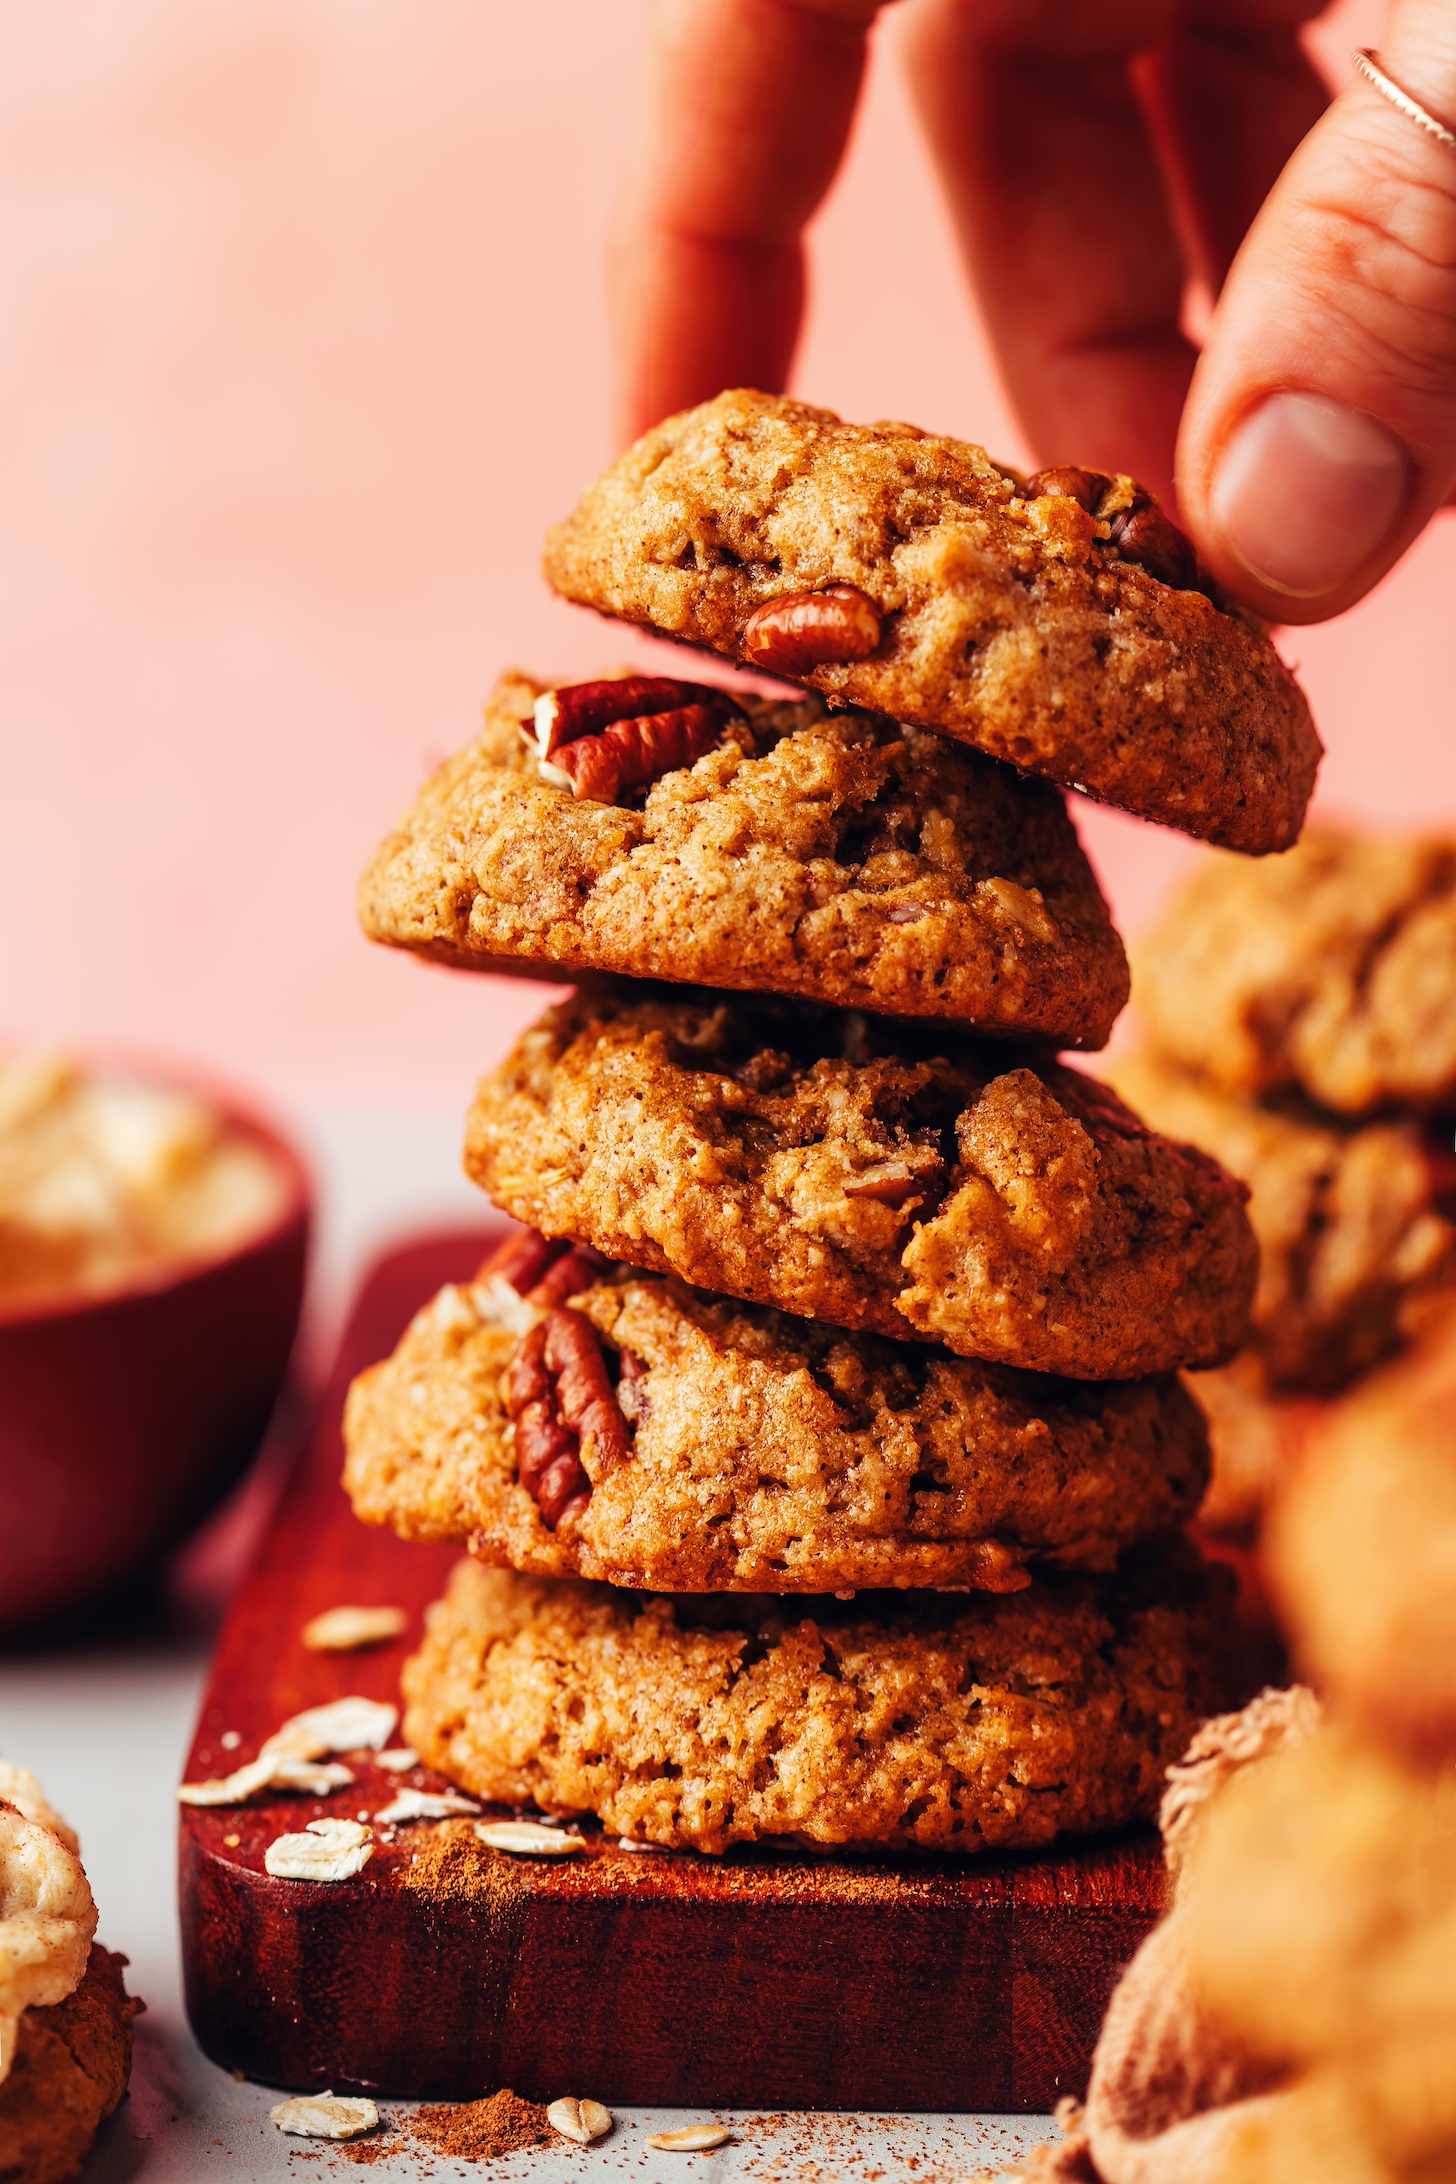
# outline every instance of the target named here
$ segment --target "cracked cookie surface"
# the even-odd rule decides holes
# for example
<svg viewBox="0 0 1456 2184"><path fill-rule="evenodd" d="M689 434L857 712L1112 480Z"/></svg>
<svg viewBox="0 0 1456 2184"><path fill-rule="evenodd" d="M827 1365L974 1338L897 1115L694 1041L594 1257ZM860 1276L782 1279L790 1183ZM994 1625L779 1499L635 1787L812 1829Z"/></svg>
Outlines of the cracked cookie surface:
<svg viewBox="0 0 1456 2184"><path fill-rule="evenodd" d="M1188 1522L1208 1478L1202 1414L1174 1377L1094 1387L951 1357L940 1350L880 1341L692 1290L676 1280L619 1269L570 1299L597 1329L615 1377L624 1351L640 1366L627 1385L632 1459L611 1469L584 1458L593 1486L584 1515L551 1531L519 1477L500 1381L519 1338L486 1285L450 1285L418 1313L393 1355L355 1380L345 1410L346 1486L357 1515L411 1538L468 1541L477 1559L529 1573L665 1591L810 1592L901 1586L1017 1590L1029 1582L1026 1563L1108 1570L1125 1547Z"/></svg>
<svg viewBox="0 0 1456 2184"><path fill-rule="evenodd" d="M445 1600L428 1611L424 1644L404 1669L405 1735L426 1762L481 1797L599 1814L605 1826L636 1839L716 1853L753 1840L970 1851L1040 1846L1058 1836L1120 1825L1155 1811L1167 1766L1180 1755L1199 1719L1229 1701L1235 1660L1231 1582L1182 1550L1136 1558L1110 1582L1062 1577L1012 1595L868 1594L850 1602L656 1596L483 1569L468 1560L453 1573Z"/></svg>
<svg viewBox="0 0 1456 2184"><path fill-rule="evenodd" d="M1054 791L931 734L853 709L829 714L819 698L784 704L746 696L719 747L654 783L639 808L574 799L570 789L543 779L522 730L545 684L508 674L493 693L482 737L433 776L363 875L360 918L369 937L463 967L536 970L547 977L593 969L782 993L894 1015L941 1018L1065 1046L1100 1048L1128 994L1126 958L1062 800Z"/></svg>
<svg viewBox="0 0 1456 2184"><path fill-rule="evenodd" d="M796 401L739 390L664 421L612 466L547 542L547 579L568 598L739 661L747 621L774 600L848 585L870 602L882 633L870 656L822 663L796 676L830 696L967 741L990 755L1148 818L1249 853L1286 849L1297 838L1322 751L1302 694L1262 627L1193 590L1176 588L1121 557L1108 524L1062 493L1026 499L1015 476L974 446L894 422L858 427ZM1116 479L1105 508L1132 504L1134 481Z"/></svg>
<svg viewBox="0 0 1456 2184"><path fill-rule="evenodd" d="M0 2089L0 2177L15 2184L65 2184L79 2175L98 2129L124 2096L130 2072L133 2018L140 2005L126 1995L122 1974L126 1960L94 1944L78 1988L53 2006L27 2009L21 2017L14 2062Z"/></svg>
<svg viewBox="0 0 1456 2184"><path fill-rule="evenodd" d="M1456 840L1360 838L1318 830L1288 855L1256 866L1234 859L1210 860L1136 951L1137 1007L1157 1045L1183 1066L1203 1073L1229 1093L1250 1097L1293 1089L1339 1114L1362 1115L1389 1106L1444 1113L1456 1106Z"/></svg>
<svg viewBox="0 0 1456 2184"><path fill-rule="evenodd" d="M1402 1343L1438 1294L1447 1294L1456 1280L1456 1164L1417 1119L1352 1124L1312 1110L1288 1110L1234 1097L1152 1051L1126 1056L1109 1073L1117 1088L1154 1127L1199 1145L1250 1187L1249 1216L1260 1247L1260 1275L1252 1313L1251 1344L1268 1390L1332 1394Z"/></svg>
<svg viewBox="0 0 1456 2184"><path fill-rule="evenodd" d="M1146 1131L1108 1088L1081 1073L927 1030L794 1003L601 980L549 1012L478 1091L467 1128L466 1169L505 1211L547 1236L580 1238L615 1259L809 1318L898 1338L939 1340L954 1352L1085 1380L1125 1379L1229 1357L1244 1337L1257 1257L1240 1186L1205 1155Z"/></svg>

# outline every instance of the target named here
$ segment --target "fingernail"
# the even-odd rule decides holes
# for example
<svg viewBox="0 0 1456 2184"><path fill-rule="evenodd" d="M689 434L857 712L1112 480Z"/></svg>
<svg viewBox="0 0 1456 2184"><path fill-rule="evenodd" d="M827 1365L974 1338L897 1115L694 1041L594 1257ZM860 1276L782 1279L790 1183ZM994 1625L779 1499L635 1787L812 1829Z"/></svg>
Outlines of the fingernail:
<svg viewBox="0 0 1456 2184"><path fill-rule="evenodd" d="M1410 465L1404 448L1381 424L1352 407L1309 393L1278 393L1267 398L1238 425L1227 444L1211 492L1211 513L1233 555L1268 588L1299 597L1315 597L1336 591L1370 562L1390 533L1404 500Z"/></svg>

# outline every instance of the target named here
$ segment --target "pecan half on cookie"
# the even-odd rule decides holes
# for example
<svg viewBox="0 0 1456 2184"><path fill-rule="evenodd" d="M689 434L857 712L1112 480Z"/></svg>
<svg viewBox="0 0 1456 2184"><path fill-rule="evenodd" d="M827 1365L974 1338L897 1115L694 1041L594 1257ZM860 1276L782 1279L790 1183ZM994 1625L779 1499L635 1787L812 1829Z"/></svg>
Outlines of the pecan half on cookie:
<svg viewBox="0 0 1456 2184"><path fill-rule="evenodd" d="M792 1003L602 980L550 1012L480 1088L468 1125L466 1168L501 1207L548 1234L584 1237L610 1256L793 1313L903 1339L936 1338L958 1353L1096 1381L1224 1360L1245 1333L1257 1259L1243 1189L1205 1155L1147 1131L1108 1089L1070 1069L927 1030Z"/></svg>
<svg viewBox="0 0 1456 2184"><path fill-rule="evenodd" d="M595 1327L565 1301L595 1280L604 1263L592 1250L525 1231L509 1238L481 1265L472 1288L473 1308L460 1292L450 1292L456 1322L473 1312L486 1325L513 1337L491 1404L503 1413L501 1439L509 1444L512 1473L538 1509L541 1522L552 1534L579 1521L590 1499L594 1481L630 1459L628 1428ZM630 1379L630 1359L612 1359Z"/></svg>
<svg viewBox="0 0 1456 2184"><path fill-rule="evenodd" d="M822 1592L880 1587L1024 1590L1038 1567L1110 1570L1125 1548L1177 1529L1195 1512L1207 1477L1206 1433L1198 1407L1174 1376L1091 1386L953 1356L937 1346L891 1343L691 1289L675 1279L621 1268L577 1278L571 1311L593 1329L631 1437L630 1461L607 1460L588 1442L580 1450L591 1498L568 1522L553 1523L527 1478L519 1424L513 1444L507 1425L517 1334L502 1319L492 1284L450 1286L418 1313L392 1356L357 1379L346 1407L346 1486L357 1514L407 1537L466 1541L479 1560L531 1573L677 1592Z"/></svg>
<svg viewBox="0 0 1456 2184"><path fill-rule="evenodd" d="M464 967L523 971L551 979L587 969L771 991L889 1014L942 1019L1066 1047L1101 1047L1128 993L1125 954L1059 794L950 741L858 710L737 696L704 756L657 779L634 808L582 799L541 774L565 752L603 744L612 728L596 695L630 688L625 705L660 704L676 686L640 676L555 691L515 674L497 686L480 740L439 771L371 863L360 888L361 918L370 937Z"/></svg>
<svg viewBox="0 0 1456 2184"><path fill-rule="evenodd" d="M575 797L611 804L627 801L668 773L688 767L720 741L737 708L729 692L665 678L628 676L557 688L537 699L532 727L543 777L569 784Z"/></svg>
<svg viewBox="0 0 1456 2184"><path fill-rule="evenodd" d="M833 696L960 739L1019 767L1182 830L1252 854L1284 849L1297 838L1321 751L1304 699L1261 625L1208 597L1186 539L1134 480L1063 468L1024 482L978 447L895 423L857 426L790 399L739 390L664 421L619 459L547 541L547 578L565 596L724 656L763 666Z"/></svg>

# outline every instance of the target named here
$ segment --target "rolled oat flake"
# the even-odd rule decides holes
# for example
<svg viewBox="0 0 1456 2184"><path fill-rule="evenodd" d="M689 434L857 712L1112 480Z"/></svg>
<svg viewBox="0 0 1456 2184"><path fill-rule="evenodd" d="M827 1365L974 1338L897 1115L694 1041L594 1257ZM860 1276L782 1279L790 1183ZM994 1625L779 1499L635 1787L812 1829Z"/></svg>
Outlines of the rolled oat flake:
<svg viewBox="0 0 1456 2184"><path fill-rule="evenodd" d="M271 2119L284 2133L322 2139L343 2140L355 2138L377 2128L380 2120L376 2104L365 2098L343 2097L327 2092L321 2094L298 2096L279 2103L270 2110Z"/></svg>
<svg viewBox="0 0 1456 2184"><path fill-rule="evenodd" d="M703 2124L651 2136L645 2142L652 2148L665 2151L704 2151L713 2149L727 2142L731 2135L729 2128L718 2124Z"/></svg>

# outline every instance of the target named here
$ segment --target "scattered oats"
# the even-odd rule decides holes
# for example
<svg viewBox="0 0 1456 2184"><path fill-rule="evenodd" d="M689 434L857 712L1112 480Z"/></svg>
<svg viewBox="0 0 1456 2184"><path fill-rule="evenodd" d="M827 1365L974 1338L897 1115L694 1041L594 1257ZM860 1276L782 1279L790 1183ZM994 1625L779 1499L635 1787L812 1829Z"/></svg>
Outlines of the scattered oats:
<svg viewBox="0 0 1456 2184"><path fill-rule="evenodd" d="M318 1614L306 1624L301 1633L302 1643L307 1649L322 1652L346 1652L381 1645L398 1637L406 1628L409 1618L404 1610L391 1606L340 1606Z"/></svg>
<svg viewBox="0 0 1456 2184"><path fill-rule="evenodd" d="M241 1734L233 1729L223 1733L219 1740L222 1749L229 1752L235 1751L240 1748L242 1741Z"/></svg>
<svg viewBox="0 0 1456 2184"><path fill-rule="evenodd" d="M368 1828L347 1820L321 1820L309 1823L307 1833L284 1834L268 1846L264 1860L265 1870L274 1877L325 1882L341 1881L356 1876L373 1854L374 1845Z"/></svg>
<svg viewBox="0 0 1456 2184"><path fill-rule="evenodd" d="M397 1708L356 1695L310 1709L286 1721L281 1728L266 1739L257 1758L225 1777L180 1785L176 1794L181 1803L196 1806L239 1804L266 1787L321 1795L354 1781L348 1768L309 1765L329 1753L377 1749L386 1744L397 1723Z"/></svg>
<svg viewBox="0 0 1456 2184"><path fill-rule="evenodd" d="M550 2104L546 2110L547 2121L559 2134L578 2144L588 2144L603 2136L611 2129L614 2119L610 2110L596 2101L563 2097Z"/></svg>
<svg viewBox="0 0 1456 2184"><path fill-rule="evenodd" d="M269 1786L278 1789L294 1790L320 1796L353 1783L356 1777L348 1767L336 1762L315 1762L298 1759L284 1753L273 1757Z"/></svg>
<svg viewBox="0 0 1456 2184"><path fill-rule="evenodd" d="M320 1796L352 1783L355 1779L349 1768L333 1763L321 1765L287 1752L270 1751L266 1746L260 1756L226 1777L178 1786L177 1800L189 1806L222 1806L242 1803L265 1787Z"/></svg>
<svg viewBox="0 0 1456 2184"><path fill-rule="evenodd" d="M375 1757L375 1765L391 1773L402 1773L419 1765L419 1754L410 1746L398 1746L379 1751Z"/></svg>
<svg viewBox="0 0 1456 2184"><path fill-rule="evenodd" d="M379 1749L389 1742L399 1715L396 1707L355 1695L307 1710L291 1718L263 1744L262 1754L285 1754L302 1759L315 1759L327 1754Z"/></svg>
<svg viewBox="0 0 1456 2184"><path fill-rule="evenodd" d="M462 1815L477 1815L482 1808L477 1801L450 1793L437 1794L407 1788L401 1790L387 1807L374 1815L375 1823L387 1825L423 1820L437 1820Z"/></svg>
<svg viewBox="0 0 1456 2184"><path fill-rule="evenodd" d="M368 2099L336 2096L328 2093L295 2097L273 2106L269 2115L282 2132L308 2137L337 2140L352 2139L377 2128L380 2120L377 2106Z"/></svg>
<svg viewBox="0 0 1456 2184"><path fill-rule="evenodd" d="M199 1807L232 1805L240 1803L270 1783L276 1762L272 1756L260 1756L227 1776L179 1785L175 1793L178 1801L186 1805Z"/></svg>
<svg viewBox="0 0 1456 2184"><path fill-rule="evenodd" d="M556 1856L572 1854L587 1847L585 1839L579 1834L560 1831L540 1823L522 1822L475 1823L474 1833L484 1844L494 1849L521 1855Z"/></svg>
<svg viewBox="0 0 1456 2184"><path fill-rule="evenodd" d="M649 2136L645 2143L654 2149L668 2151L704 2151L723 2145L730 2137L730 2129L721 2125L700 2125Z"/></svg>
<svg viewBox="0 0 1456 2184"><path fill-rule="evenodd" d="M624 1851L637 1854L670 1854L671 1847L623 1836L619 1839L618 1848Z"/></svg>
<svg viewBox="0 0 1456 2184"><path fill-rule="evenodd" d="M224 1846L233 1849L239 1848L241 1844L241 1837L234 1832L224 1837Z"/></svg>

